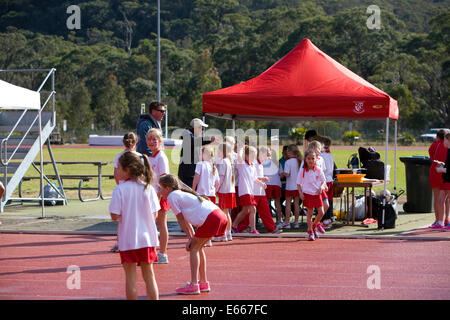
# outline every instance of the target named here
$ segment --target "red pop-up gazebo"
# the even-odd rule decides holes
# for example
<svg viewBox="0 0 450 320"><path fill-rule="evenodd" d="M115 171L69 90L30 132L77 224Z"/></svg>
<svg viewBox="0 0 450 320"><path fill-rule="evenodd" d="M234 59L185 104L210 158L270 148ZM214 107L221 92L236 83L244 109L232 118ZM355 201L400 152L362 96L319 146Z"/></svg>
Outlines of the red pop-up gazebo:
<svg viewBox="0 0 450 320"><path fill-rule="evenodd" d="M386 120L386 145L385 162L387 166L389 127L389 119L398 120L399 113L397 101L336 61L317 48L309 39L304 39L292 50L271 67L257 77L236 85L203 94L203 113L207 115L234 120L298 121L313 120L359 120L363 119ZM396 160L397 130L397 121L395 121L395 158ZM394 178L394 190L396 187L396 178ZM386 175L384 188L386 191ZM382 223L384 226L384 214Z"/></svg>
<svg viewBox="0 0 450 320"><path fill-rule="evenodd" d="M306 118L343 120L344 119L398 119L398 102L385 93L340 64L320 50L308 39L304 39L300 44L262 74L245 82L229 87L203 94L203 112L212 116L240 120L302 120Z"/></svg>

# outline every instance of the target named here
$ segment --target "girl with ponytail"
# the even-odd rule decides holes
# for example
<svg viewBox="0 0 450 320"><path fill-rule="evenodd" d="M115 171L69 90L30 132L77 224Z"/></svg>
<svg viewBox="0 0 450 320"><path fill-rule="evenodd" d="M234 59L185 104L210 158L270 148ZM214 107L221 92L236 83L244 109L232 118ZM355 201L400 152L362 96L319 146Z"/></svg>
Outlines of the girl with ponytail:
<svg viewBox="0 0 450 320"><path fill-rule="evenodd" d="M181 287L176 289L176 293L181 294L200 294L200 292L208 292L211 290L206 273L206 258L204 245L214 237L224 236L227 224L227 217L215 204L184 185L182 186L177 177L171 174L163 175L159 180L159 184L162 196L166 198L180 226L187 236L188 240L186 244L186 249L190 255L191 281ZM197 227L195 233L193 226Z"/></svg>

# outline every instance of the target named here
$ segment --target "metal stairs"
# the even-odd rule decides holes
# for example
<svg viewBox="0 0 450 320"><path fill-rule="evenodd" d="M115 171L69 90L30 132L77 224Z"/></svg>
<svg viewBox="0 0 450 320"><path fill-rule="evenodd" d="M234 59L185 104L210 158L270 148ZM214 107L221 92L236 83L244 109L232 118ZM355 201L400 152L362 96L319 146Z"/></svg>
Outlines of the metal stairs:
<svg viewBox="0 0 450 320"><path fill-rule="evenodd" d="M48 140L56 125L54 79L55 69L41 70L42 71L47 71L48 75L38 90L41 94L46 96L40 110L18 110L10 111L8 110L0 112L0 180L3 184L5 188L5 192L3 196L0 200L0 212L3 212L7 203L17 199L13 198L13 194L27 171L32 166L38 171L42 178L45 178L42 169L42 164L40 170L33 164L40 153L41 163L42 161L42 148L45 142ZM45 83L51 76L52 88L50 92L41 91ZM39 198L27 200L41 201L43 205L44 200L42 196L43 182L41 182L41 190ZM66 201L64 191L61 192L55 189ZM54 160L49 146L49 150L53 163Z"/></svg>

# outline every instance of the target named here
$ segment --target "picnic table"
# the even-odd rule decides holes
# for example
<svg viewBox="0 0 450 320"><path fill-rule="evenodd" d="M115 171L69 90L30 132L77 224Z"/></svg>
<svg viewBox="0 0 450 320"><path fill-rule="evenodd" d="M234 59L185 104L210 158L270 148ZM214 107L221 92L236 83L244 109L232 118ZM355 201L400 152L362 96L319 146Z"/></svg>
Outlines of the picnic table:
<svg viewBox="0 0 450 320"><path fill-rule="evenodd" d="M110 197L105 197L102 192L102 178L114 179L114 175L105 175L102 171L102 167L112 163L111 161L55 161L55 164L68 165L92 165L97 166L97 174L59 174L61 185L63 189L70 190L78 190L78 196L80 201L85 202L89 201L93 201L101 199L104 200L112 198ZM97 196L93 198L83 198L82 193L83 190L97 190ZM78 187L63 187L64 180L79 180ZM23 177L19 185L19 197L22 197L21 192L22 181L28 181L34 179L40 179L40 176L32 176L30 177ZM93 179L97 179L97 187L82 187L83 182L87 182ZM58 175L54 174L50 175L44 175L44 176L49 184L51 182L47 179L58 180ZM50 161L46 161L42 163L45 165L54 163ZM40 164L39 162L34 162L33 165L37 170L36 166Z"/></svg>
<svg viewBox="0 0 450 320"><path fill-rule="evenodd" d="M383 185L385 181L381 180L369 179L371 180L364 180L361 182L341 182L335 181L333 188L345 188L346 192L345 213L346 211L347 221L343 224L348 225L355 226L355 188L364 188L364 217L367 218L369 217L372 218L372 188L378 186ZM350 196L351 194L352 202L351 206L352 210L352 221L350 224L350 217L348 213L350 208ZM356 226L361 226L368 227L367 225L362 224ZM386 182L389 183L389 181Z"/></svg>

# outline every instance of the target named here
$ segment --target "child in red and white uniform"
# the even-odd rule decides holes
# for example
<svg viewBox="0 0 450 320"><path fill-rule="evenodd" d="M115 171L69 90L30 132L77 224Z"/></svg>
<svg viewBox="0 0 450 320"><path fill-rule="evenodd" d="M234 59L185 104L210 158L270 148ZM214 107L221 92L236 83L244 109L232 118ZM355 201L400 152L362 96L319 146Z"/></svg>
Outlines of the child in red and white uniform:
<svg viewBox="0 0 450 320"><path fill-rule="evenodd" d="M159 231L159 236L160 244L158 256L158 261L154 264L167 264L168 262L167 248L169 235L167 223L167 211L171 209L166 198L161 197L158 181L160 177L170 173L169 164L168 159L163 150L163 138L162 133L159 129L153 128L147 132L146 139L147 145L151 151L151 155L149 157L152 169L155 175L153 186L157 193L160 200L160 209L157 216L157 224Z"/></svg>
<svg viewBox="0 0 450 320"><path fill-rule="evenodd" d="M217 154L218 161L217 168L220 180L220 184L218 190L219 206L226 215L228 220L227 228L224 237L212 239L216 241L232 241L231 226L232 222L230 214L230 210L236 207L235 185L234 166L232 158L232 145L228 143L223 143L218 145Z"/></svg>
<svg viewBox="0 0 450 320"><path fill-rule="evenodd" d="M330 150L331 141L328 137L324 137L323 142L323 146L322 151L319 156L323 159L325 167L323 169L324 174L326 179L327 187L326 196L328 200L328 207L326 211L324 203L324 219L323 223L325 227L331 226L332 221L331 219L333 215L333 180L334 166L335 168L334 162L334 158Z"/></svg>
<svg viewBox="0 0 450 320"><path fill-rule="evenodd" d="M130 151L134 153L139 156L141 156L141 154L135 151L138 138L136 134L133 132L128 132L123 136L123 140L122 140L124 148L124 150L117 154L116 155L113 162L114 172L114 177L116 184L122 183L123 181L124 180L119 180L118 167L118 160L125 152ZM113 252L117 253L118 251L118 239L114 246L109 250Z"/></svg>
<svg viewBox="0 0 450 320"><path fill-rule="evenodd" d="M136 134L133 132L128 132L123 136L123 140L122 140L124 148L124 150L117 154L116 155L113 162L114 170L114 178L116 182L116 184L123 182L118 179L117 171L118 169L118 160L122 154L123 154L128 151L130 151L140 156L141 156L141 154L135 151L138 138Z"/></svg>
<svg viewBox="0 0 450 320"><path fill-rule="evenodd" d="M253 195L256 203L255 207L257 212L263 223L267 231L273 233L278 233L280 228L277 228L273 220L270 210L269 204L266 195L266 189L260 184L256 183L254 184ZM256 170L256 176L260 182L266 182L270 179L264 176L264 168L262 163L267 160L267 156L268 148L264 146L260 146L258 149L257 161L254 164ZM249 222L248 216L246 216L239 225L239 229L241 230L247 227Z"/></svg>
<svg viewBox="0 0 450 320"><path fill-rule="evenodd" d="M299 228L299 224L298 222L300 210L299 201L299 196L296 182L300 166L302 161L302 157L301 153L299 149L296 144L292 144L288 146L287 153L288 159L285 163L283 171L281 175L282 176L286 177L286 184L285 197L286 201L285 210L285 221L281 228L287 229L291 228L290 224L291 210L291 202L294 201L294 213L295 219L293 227L295 228Z"/></svg>
<svg viewBox="0 0 450 320"><path fill-rule="evenodd" d="M282 211L280 199L282 194L281 187L281 182L280 175L281 171L277 163L277 159L275 158L276 154L271 152L270 148L267 148L267 159L262 162L264 175L270 179L266 183L267 187L265 191L267 200L270 202L271 199L274 199L276 211L276 225L281 227L283 223L281 222L282 218Z"/></svg>
<svg viewBox="0 0 450 320"><path fill-rule="evenodd" d="M322 143L316 140L314 140L309 143L307 150L311 150L315 153L316 157L316 161L315 162L317 167L321 169L324 174L328 171L327 166L324 160L320 155L322 151ZM323 205L323 209L324 213L328 210L329 206L328 197L328 185L326 185L324 189L322 191L322 196L321 194Z"/></svg>
<svg viewBox="0 0 450 320"><path fill-rule="evenodd" d="M137 299L136 278L136 263L141 267L142 275L146 286L148 299L159 299L158 289L153 270L152 263L157 260L156 248L159 244L157 230L155 222L155 216L160 208L157 195L151 183L154 176L148 158L144 155L144 164L137 154L127 151L119 158L118 175L124 182L119 184L114 188L109 208L112 220L118 221L118 247L126 278L126 299Z"/></svg>
<svg viewBox="0 0 450 320"><path fill-rule="evenodd" d="M195 173L193 181L193 185L192 189L201 195L208 197L215 205L216 201L216 193L218 189L220 183L220 179L218 174L217 169L213 161L214 157L214 152L211 146L203 146L201 150L201 157L202 161L199 161L196 165Z"/></svg>
<svg viewBox="0 0 450 320"><path fill-rule="evenodd" d="M260 184L265 189L266 185L258 179L254 162L256 161L257 151L255 147L245 145L244 150L244 155L242 156L242 150L238 150L238 158L236 166L238 170L239 184L238 192L239 198L239 204L242 208L235 218L232 224L232 230L237 233L241 230L237 227L243 219L249 214L250 233L259 234L259 233L256 229L256 204L257 204L253 195L255 183Z"/></svg>
<svg viewBox="0 0 450 320"><path fill-rule="evenodd" d="M312 241L319 238L316 230L322 233L326 232L319 223L324 213L322 200L321 196L322 192L326 187L326 180L322 170L316 163L316 153L310 149L305 152L305 158L304 165L300 170L298 174L297 181L298 191L301 199L303 200L303 204L307 209L308 240ZM313 210L317 208L317 214L314 223L312 220Z"/></svg>
<svg viewBox="0 0 450 320"><path fill-rule="evenodd" d="M179 180L176 176L169 174L160 178L159 183L163 197L167 198L171 208L177 219L180 226L187 236L186 250L190 252L191 281L176 290L177 294L200 294L200 292L210 292L210 287L206 273L206 258L204 246L213 237L223 236L225 232L227 223L227 219L224 213L213 203L206 198L191 190L181 189ZM192 226L197 226L195 233Z"/></svg>

